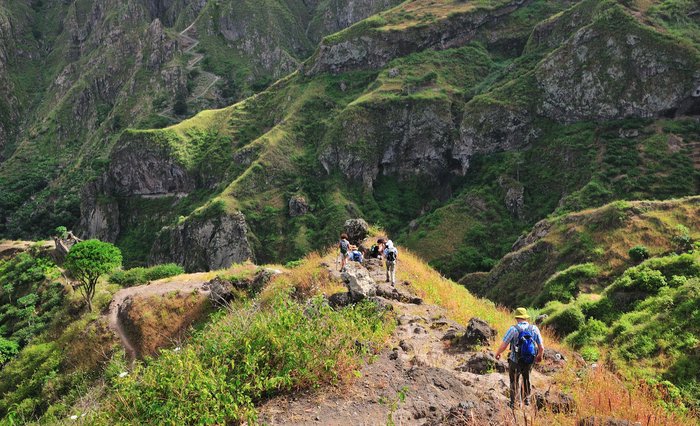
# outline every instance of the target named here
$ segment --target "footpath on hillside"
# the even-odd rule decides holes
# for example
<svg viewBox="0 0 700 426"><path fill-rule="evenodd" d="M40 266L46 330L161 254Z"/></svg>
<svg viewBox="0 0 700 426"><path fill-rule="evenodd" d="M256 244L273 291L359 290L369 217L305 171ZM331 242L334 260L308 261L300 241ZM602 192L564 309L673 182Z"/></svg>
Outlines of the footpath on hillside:
<svg viewBox="0 0 700 426"><path fill-rule="evenodd" d="M386 282L382 261L375 259L368 259L363 266L349 261L346 273L341 276L332 257L327 257L323 263L333 275L344 280L348 287L359 286L376 294L372 299L394 311L397 325L386 349L381 350L373 361L363 366L353 383L336 388L305 392L273 398L261 406L259 420L262 424L281 425L321 424L326 425L367 425L390 424L413 425L480 424L523 424L524 419L533 418L538 403L557 404L557 408L562 409L569 403L563 395L548 392L552 386L552 379L542 372L552 373L560 368L563 361L556 353L545 353L545 363L532 373L533 401L530 407L520 405L514 410L507 408L509 383L506 363L495 359L492 352L484 347L495 337L495 331L482 321L473 318L466 327L448 319L446 311L441 307L424 303L414 292L410 282L398 282L394 288ZM329 301L330 305L350 303L351 295L333 295Z"/></svg>

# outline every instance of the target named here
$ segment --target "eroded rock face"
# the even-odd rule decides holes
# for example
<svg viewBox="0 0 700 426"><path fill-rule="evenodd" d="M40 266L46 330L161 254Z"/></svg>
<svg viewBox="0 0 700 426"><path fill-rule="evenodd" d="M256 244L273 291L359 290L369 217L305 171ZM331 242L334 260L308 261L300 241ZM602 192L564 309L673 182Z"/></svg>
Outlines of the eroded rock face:
<svg viewBox="0 0 700 426"><path fill-rule="evenodd" d="M618 8L613 8L590 24L580 29L558 49L541 63L535 75L543 97L539 112L558 121L571 122L582 120L604 120L637 117L651 118L667 115L674 115L681 106L691 100L693 93L700 83L699 60L696 52L689 48L680 47L675 41L663 38L653 31L638 24ZM609 31L610 26L618 27L618 31Z"/></svg>
<svg viewBox="0 0 700 426"><path fill-rule="evenodd" d="M507 365L505 361L496 359L493 353L489 351L490 352L485 352L473 354L467 361L466 363L458 367L458 370L462 371L471 372L477 374L486 374L494 372L498 372L502 373L507 371Z"/></svg>
<svg viewBox="0 0 700 426"><path fill-rule="evenodd" d="M150 196L185 195L195 188L194 180L187 172L184 167L171 157L165 148L156 146L136 143L131 143L126 146L119 148L112 153L110 165L107 174L103 177L105 184L105 189L109 194L119 196Z"/></svg>
<svg viewBox="0 0 700 426"><path fill-rule="evenodd" d="M239 213L234 215L227 214L206 218L192 218L177 226L164 228L159 234L151 249L149 260L151 264L159 264L172 262L182 265L188 272L212 270L226 268L233 264L255 259L247 237L248 230L244 216Z"/></svg>
<svg viewBox="0 0 700 426"><path fill-rule="evenodd" d="M384 31L367 35L365 31L350 35L345 39L322 42L315 56L305 64L303 71L309 76L325 72L336 74L359 69L377 69L387 64L391 59L424 49L446 49L466 44L475 37L480 27L495 21L528 3L528 0L514 0L504 5L493 9L479 9L469 13L455 14L430 25L416 26L408 30L396 31Z"/></svg>

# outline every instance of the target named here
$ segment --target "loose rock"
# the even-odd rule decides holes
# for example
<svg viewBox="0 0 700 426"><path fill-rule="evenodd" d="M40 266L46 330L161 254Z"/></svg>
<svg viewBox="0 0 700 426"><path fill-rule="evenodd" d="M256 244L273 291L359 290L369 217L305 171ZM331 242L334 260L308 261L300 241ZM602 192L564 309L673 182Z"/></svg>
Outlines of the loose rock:
<svg viewBox="0 0 700 426"><path fill-rule="evenodd" d="M484 320L477 318L473 318L469 320L466 331L462 338L460 339L459 344L466 348L483 345L487 345L494 340L498 332L493 328Z"/></svg>

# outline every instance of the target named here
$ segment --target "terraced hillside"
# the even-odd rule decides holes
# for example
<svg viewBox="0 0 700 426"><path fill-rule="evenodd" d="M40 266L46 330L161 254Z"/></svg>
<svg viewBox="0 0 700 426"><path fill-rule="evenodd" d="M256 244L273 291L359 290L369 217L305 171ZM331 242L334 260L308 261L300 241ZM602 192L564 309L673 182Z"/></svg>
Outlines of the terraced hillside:
<svg viewBox="0 0 700 426"><path fill-rule="evenodd" d="M227 108L203 112L177 125L159 130L126 130L115 143L105 172L82 193L82 232L116 242L125 249L129 262L178 260L186 248L197 254L187 267L191 270L217 268L232 260L293 260L332 241L343 219L358 215L401 235L400 239L452 278L490 269L524 230L547 215L597 206L616 199L669 198L697 193L693 145L700 137L697 115L700 59L691 5L682 2L638 5L595 0L569 2L520 1L405 3L324 39L314 55L300 69L263 92Z"/></svg>

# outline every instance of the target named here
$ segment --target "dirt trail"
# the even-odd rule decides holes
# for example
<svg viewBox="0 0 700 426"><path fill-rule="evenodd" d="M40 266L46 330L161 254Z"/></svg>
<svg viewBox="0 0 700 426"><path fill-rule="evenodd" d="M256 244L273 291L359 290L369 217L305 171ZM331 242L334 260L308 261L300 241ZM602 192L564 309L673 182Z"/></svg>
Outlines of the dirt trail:
<svg viewBox="0 0 700 426"><path fill-rule="evenodd" d="M273 398L260 406L260 421L264 424L302 425L307 424L340 425L368 425L387 424L388 420L401 425L476 424L516 424L515 415L522 421L523 416L532 417L534 408L521 406L514 411L507 408L508 373L489 371L477 374L462 368L469 359L485 351L470 351L451 346L446 335L464 332L464 326L447 319L447 313L442 307L426 304L417 305L388 300L397 317L397 326L387 348L381 351L373 362L365 365L359 370L359 378L347 386ZM532 375L533 392L547 390L552 382L549 377L534 371ZM381 266L367 264L370 275L378 284L384 284L385 275ZM330 258L325 260L334 276L340 276L333 266L335 259ZM410 283L397 283L398 288L413 294Z"/></svg>
<svg viewBox="0 0 700 426"><path fill-rule="evenodd" d="M126 288L118 291L114 296L109 306L108 314L109 325L119 337L126 352L129 359L133 360L135 357L135 352L134 347L124 329L123 325L119 319L119 309L126 299L132 297L147 297L163 295L175 291L186 293L190 293L197 290L204 294L210 292L202 287L209 281L210 274L206 273L194 273L155 281L150 284Z"/></svg>

